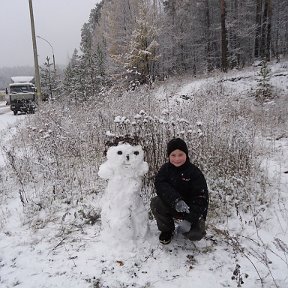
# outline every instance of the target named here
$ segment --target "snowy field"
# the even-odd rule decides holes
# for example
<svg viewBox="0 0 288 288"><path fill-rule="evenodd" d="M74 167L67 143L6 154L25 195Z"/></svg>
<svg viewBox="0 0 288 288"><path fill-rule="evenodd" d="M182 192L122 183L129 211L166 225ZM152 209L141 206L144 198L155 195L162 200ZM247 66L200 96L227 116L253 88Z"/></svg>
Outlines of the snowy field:
<svg viewBox="0 0 288 288"><path fill-rule="evenodd" d="M262 162L263 169L268 172L271 185L269 189L273 195L272 207L257 210L257 218L266 224L258 228L252 215L243 215L242 220L232 218L217 227L209 227L209 218L207 236L199 242L191 242L183 238L181 231L185 230L185 223L178 223L174 240L168 245L164 246L158 243L158 232L154 221L149 222L150 230L143 241L133 248L127 243L114 249L100 237L100 224L70 227L71 233L67 234L57 223L49 222L42 228L27 222L17 190L12 186L7 196L0 187L0 261L0 286L7 288L13 287L34 288L87 288L105 287L114 288L129 287L178 288L245 287L277 287L284 288L288 287L288 172L288 137L286 129L278 140L269 138L259 140L263 146L274 147ZM1 146L0 163L1 167L0 183L5 183L9 177L5 172L5 156L2 148L12 139L17 141L16 127L30 115L15 116L2 102L0 106L0 132ZM248 92L255 83L253 69L245 72L231 72L227 81L221 76L214 76L213 81L222 85L229 85L229 89L242 95ZM211 80L207 79L189 80L169 88L176 102L183 101L183 95L190 96ZM287 68L280 69L275 66L274 72L285 76L277 76L272 79L287 97L282 97L283 105L287 105L288 84ZM45 212L39 216L45 218ZM156 92L161 93L161 87Z"/></svg>
<svg viewBox="0 0 288 288"><path fill-rule="evenodd" d="M0 126L0 130L4 130L8 125L13 124L16 119L15 117L12 117L13 115L12 111L11 111L9 106L8 105L7 106L5 101L0 101L0 115L1 119Z"/></svg>
<svg viewBox="0 0 288 288"><path fill-rule="evenodd" d="M0 101L0 138L1 143L4 143L5 139L7 142L8 138L6 137L11 137L15 131L15 126L17 126L17 123L21 123L22 119L23 121L25 117L25 115L19 115L19 117L15 117L13 113L10 109L10 106L6 105L6 101ZM4 165L4 157L2 149L1 148L0 161L0 166Z"/></svg>

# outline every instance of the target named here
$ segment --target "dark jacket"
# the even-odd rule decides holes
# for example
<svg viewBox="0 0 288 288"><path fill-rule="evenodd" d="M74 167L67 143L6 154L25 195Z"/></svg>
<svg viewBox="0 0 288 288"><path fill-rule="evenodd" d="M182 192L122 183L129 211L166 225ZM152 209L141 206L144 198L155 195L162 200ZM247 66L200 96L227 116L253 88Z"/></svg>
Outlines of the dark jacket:
<svg viewBox="0 0 288 288"><path fill-rule="evenodd" d="M184 200L189 207L195 205L200 206L203 213L204 218L206 218L207 211L209 199L207 186L205 178L201 171L193 164L188 159L181 167L176 167L169 162L165 163L160 169L156 176L155 183L156 192L158 196L162 199L162 201L175 210L175 204L179 198L180 199Z"/></svg>

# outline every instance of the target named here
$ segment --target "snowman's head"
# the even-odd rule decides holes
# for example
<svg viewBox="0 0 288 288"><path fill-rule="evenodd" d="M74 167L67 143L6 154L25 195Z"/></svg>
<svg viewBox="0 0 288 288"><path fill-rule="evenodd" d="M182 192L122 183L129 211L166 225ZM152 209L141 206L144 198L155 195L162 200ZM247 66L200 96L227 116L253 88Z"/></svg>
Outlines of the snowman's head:
<svg viewBox="0 0 288 288"><path fill-rule="evenodd" d="M142 148L140 145L134 146L129 145L131 144L123 143L125 144L120 144L117 146L110 147L107 152L107 160L112 167L127 170L133 170L143 163L144 159L144 153Z"/></svg>

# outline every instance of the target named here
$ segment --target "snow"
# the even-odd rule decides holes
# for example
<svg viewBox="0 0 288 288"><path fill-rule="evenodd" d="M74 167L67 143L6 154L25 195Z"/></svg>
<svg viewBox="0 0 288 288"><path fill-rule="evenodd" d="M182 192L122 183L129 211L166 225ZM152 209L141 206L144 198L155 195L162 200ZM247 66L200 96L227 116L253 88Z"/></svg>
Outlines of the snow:
<svg viewBox="0 0 288 288"><path fill-rule="evenodd" d="M20 115L16 117L13 114L10 109L10 106L6 105L6 101L0 101L0 120L1 118L0 125L0 145L4 143L4 139L6 142L15 132L15 126L25 118L25 115ZM5 157L1 148L0 153L0 167L4 165L5 164L4 157Z"/></svg>
<svg viewBox="0 0 288 288"><path fill-rule="evenodd" d="M1 118L0 125L0 131L2 131L6 129L10 129L17 120L19 120L19 118L15 117L11 111L9 106L6 105L6 102L2 101L0 101L0 113ZM4 113L5 117L2 117L2 116Z"/></svg>
<svg viewBox="0 0 288 288"><path fill-rule="evenodd" d="M34 76L13 76L15 77L11 77L12 82L15 83L30 83L34 80Z"/></svg>
<svg viewBox="0 0 288 288"><path fill-rule="evenodd" d="M191 242L182 236L182 232L186 230L185 222L179 222L172 242L166 246L159 244L156 222L142 218L139 232L146 231L146 223L150 232L133 246L128 238L140 239L135 236L138 232L120 221L114 213L124 210L116 205L121 202L127 208L135 204L142 214L143 208L140 195L142 177L147 171L147 164L143 159L141 147L136 147L141 152L131 167L124 160L118 161L117 150L122 149L124 157L136 148L129 145L113 147L108 150L107 161L100 166L99 175L107 180L103 182L106 188L100 203L96 204L103 209L103 227L99 224L77 227L69 234L62 231L63 227L52 221L37 229L25 218L24 209L19 199L18 192L13 184L7 196L0 186L0 286L28 288L105 287L113 288L128 287L178 288L195 287L207 288L216 287L288 287L288 246L288 216L287 212L288 162L288 139L285 135L277 140L259 139L258 145L273 147L269 155L263 158L259 173L267 172L272 184L269 188L274 198L271 207L255 207L254 215L241 215L242 221L232 218L217 227L208 227L206 238L198 242ZM17 140L16 127L29 116L23 115L15 116L1 101L0 106L0 184L14 180L5 173L5 156L4 149L9 143L10 138ZM213 83L227 85L234 91L245 94L255 83L251 77L256 73L252 70L233 72L225 78L219 74L212 78ZM178 98L182 95L190 95L191 99L179 101L191 101L193 94L210 81L206 79L194 79L185 85L173 89L173 97ZM272 80L287 93L287 76L278 76ZM118 239L112 226L124 232L125 239ZM273 68L278 74L288 70L277 63ZM112 247L108 237L121 243ZM114 123L126 122L118 115ZM258 228L256 219L266 224ZM110 227L111 219L119 220ZM43 210L39 217L47 218ZM227 80L238 76L236 81ZM130 193L131 199L123 196ZM115 206L105 206L105 202ZM245 284L239 284L243 280Z"/></svg>

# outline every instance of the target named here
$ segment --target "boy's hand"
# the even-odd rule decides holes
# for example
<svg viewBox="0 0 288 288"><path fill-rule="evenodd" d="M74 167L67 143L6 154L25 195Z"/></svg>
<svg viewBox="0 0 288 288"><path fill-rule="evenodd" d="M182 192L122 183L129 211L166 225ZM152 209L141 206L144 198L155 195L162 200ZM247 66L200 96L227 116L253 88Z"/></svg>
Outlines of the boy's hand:
<svg viewBox="0 0 288 288"><path fill-rule="evenodd" d="M175 209L177 212L181 212L190 213L189 206L182 200L180 200L176 202Z"/></svg>

